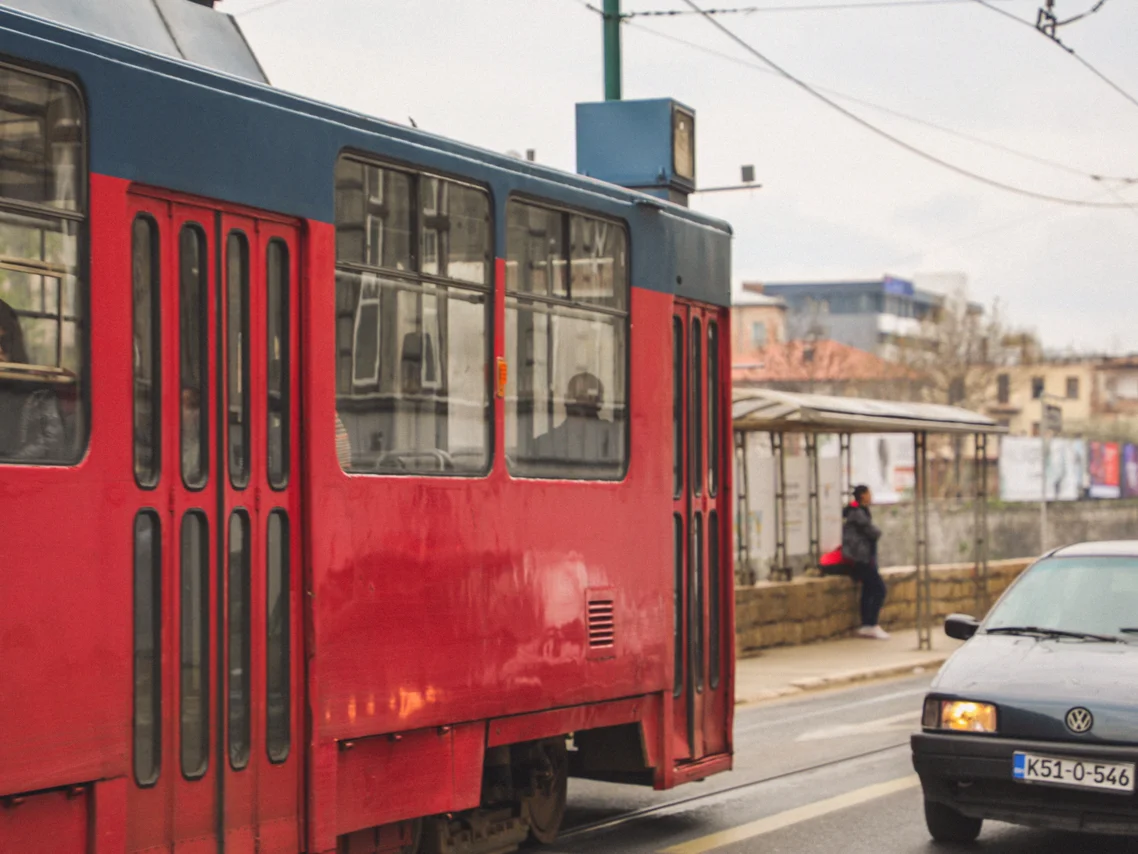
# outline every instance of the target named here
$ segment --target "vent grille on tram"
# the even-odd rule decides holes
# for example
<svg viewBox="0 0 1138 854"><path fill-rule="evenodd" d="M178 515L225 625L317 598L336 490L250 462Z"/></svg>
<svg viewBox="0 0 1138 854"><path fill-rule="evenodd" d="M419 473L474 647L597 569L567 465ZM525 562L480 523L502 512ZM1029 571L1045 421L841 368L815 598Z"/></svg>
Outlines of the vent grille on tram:
<svg viewBox="0 0 1138 854"><path fill-rule="evenodd" d="M588 625L589 647L593 649L613 647L615 638L614 609L613 599L593 600L588 602Z"/></svg>

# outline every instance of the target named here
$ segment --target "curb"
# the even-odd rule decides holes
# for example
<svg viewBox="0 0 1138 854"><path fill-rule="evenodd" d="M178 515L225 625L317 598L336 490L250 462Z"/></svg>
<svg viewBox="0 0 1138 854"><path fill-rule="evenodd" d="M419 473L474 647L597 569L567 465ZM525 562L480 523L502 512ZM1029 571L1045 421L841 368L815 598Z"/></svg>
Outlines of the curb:
<svg viewBox="0 0 1138 854"><path fill-rule="evenodd" d="M939 668L949 658L951 652L941 654L903 664L891 665L841 672L819 677L814 677L795 681L784 687L758 692L745 697L736 697L735 706L755 704L814 691L839 687L859 683L918 673Z"/></svg>

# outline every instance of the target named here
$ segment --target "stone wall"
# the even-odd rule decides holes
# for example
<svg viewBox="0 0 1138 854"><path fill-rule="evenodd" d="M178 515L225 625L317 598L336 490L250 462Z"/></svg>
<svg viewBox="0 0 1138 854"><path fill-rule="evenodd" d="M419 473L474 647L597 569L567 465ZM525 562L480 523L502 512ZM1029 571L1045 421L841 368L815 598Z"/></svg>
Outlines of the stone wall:
<svg viewBox="0 0 1138 854"><path fill-rule="evenodd" d="M818 578L799 578L789 582L764 582L736 589L736 641L738 656L745 657L767 647L801 644L847 636L858 627L858 585L844 575ZM973 564L933 566L931 594L934 619L938 621L953 612L977 614ZM889 630L913 627L916 620L916 578L912 567L900 567L881 571L889 592L881 617L882 626ZM995 600L1029 563L1028 559L992 561L989 571L988 595L991 601Z"/></svg>
<svg viewBox="0 0 1138 854"><path fill-rule="evenodd" d="M1048 503L1048 516L1051 547L1087 540L1130 539L1138 537L1138 500L1087 500L1085 501ZM1040 509L1038 504L1001 504L993 501L988 510L990 560L1038 554L1040 550ZM967 501L930 501L929 546L931 563L938 564L972 560L974 552L974 515L972 503ZM912 506L904 505L874 507L874 520L884 531L879 546L880 563L884 566L910 565L914 562L915 536Z"/></svg>

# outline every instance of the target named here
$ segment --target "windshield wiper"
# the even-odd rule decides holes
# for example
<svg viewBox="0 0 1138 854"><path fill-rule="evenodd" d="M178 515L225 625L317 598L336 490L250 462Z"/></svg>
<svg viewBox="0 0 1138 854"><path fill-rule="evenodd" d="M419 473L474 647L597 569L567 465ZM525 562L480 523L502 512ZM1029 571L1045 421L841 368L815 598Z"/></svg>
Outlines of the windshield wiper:
<svg viewBox="0 0 1138 854"><path fill-rule="evenodd" d="M1114 643L1123 642L1121 638L1109 635L1032 626L1003 626L985 629L985 634L1013 634L1036 635L1043 637L1064 638L1070 638ZM1138 629L1133 629L1133 633L1138 633Z"/></svg>

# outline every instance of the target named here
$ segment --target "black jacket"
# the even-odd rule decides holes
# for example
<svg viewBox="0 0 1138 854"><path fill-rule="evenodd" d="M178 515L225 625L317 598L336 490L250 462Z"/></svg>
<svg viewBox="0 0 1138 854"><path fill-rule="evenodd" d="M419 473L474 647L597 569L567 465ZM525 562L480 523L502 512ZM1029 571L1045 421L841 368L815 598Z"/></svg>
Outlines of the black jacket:
<svg viewBox="0 0 1138 854"><path fill-rule="evenodd" d="M881 530L873 524L871 513L868 508L860 506L855 502L843 509L842 554L846 561L857 564L872 564L877 560L877 542L881 535Z"/></svg>

